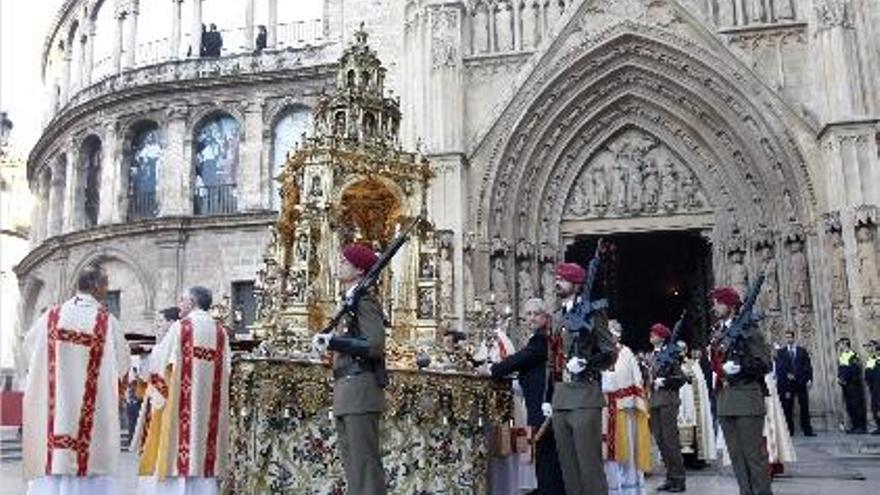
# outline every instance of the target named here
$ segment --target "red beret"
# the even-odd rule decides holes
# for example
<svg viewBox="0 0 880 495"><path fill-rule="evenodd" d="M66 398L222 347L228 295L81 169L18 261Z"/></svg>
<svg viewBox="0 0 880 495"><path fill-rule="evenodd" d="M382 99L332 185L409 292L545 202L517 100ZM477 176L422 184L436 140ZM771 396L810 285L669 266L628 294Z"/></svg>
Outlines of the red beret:
<svg viewBox="0 0 880 495"><path fill-rule="evenodd" d="M556 276L562 279L570 282L574 284L582 284L586 278L586 271L579 265L575 263L559 263L556 268Z"/></svg>
<svg viewBox="0 0 880 495"><path fill-rule="evenodd" d="M342 250L342 254L345 259L354 266L363 272L367 272L377 260L378 258L375 252L369 247L363 244L353 243L345 246Z"/></svg>
<svg viewBox="0 0 880 495"><path fill-rule="evenodd" d="M741 299L737 290L731 287L718 287L711 291L710 296L713 301L716 301L732 308L740 307L741 303Z"/></svg>
<svg viewBox="0 0 880 495"><path fill-rule="evenodd" d="M670 329L665 325L661 323L656 323L650 327L650 332L652 335L656 335L664 339L668 339L671 335Z"/></svg>

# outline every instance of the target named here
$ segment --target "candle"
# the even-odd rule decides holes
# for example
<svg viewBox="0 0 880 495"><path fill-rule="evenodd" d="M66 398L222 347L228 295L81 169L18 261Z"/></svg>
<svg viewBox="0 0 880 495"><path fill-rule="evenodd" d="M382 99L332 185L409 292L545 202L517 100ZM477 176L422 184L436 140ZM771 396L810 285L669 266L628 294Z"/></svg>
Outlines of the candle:
<svg viewBox="0 0 880 495"><path fill-rule="evenodd" d="M490 293L489 298L490 303L494 303L495 301L495 295L494 293Z"/></svg>
<svg viewBox="0 0 880 495"><path fill-rule="evenodd" d="M474 310L477 312L481 312L482 310L482 304L480 300L478 299L477 298L474 302Z"/></svg>

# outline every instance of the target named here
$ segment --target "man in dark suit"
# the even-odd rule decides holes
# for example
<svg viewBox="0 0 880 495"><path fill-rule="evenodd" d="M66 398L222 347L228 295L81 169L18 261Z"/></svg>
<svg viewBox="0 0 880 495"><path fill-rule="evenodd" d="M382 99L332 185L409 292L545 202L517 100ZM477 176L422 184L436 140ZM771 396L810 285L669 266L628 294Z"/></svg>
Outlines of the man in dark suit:
<svg viewBox="0 0 880 495"><path fill-rule="evenodd" d="M551 319L543 300L536 298L528 300L525 305L525 314L527 322L534 332L525 347L490 368L493 378L500 379L513 373L518 373L518 378L525 400L527 412L527 424L536 432L540 430L546 420L542 408L542 404L549 402L553 392L549 377L548 362ZM535 463L538 486L537 495L565 495L565 491L552 428L543 428L545 430L535 446Z"/></svg>
<svg viewBox="0 0 880 495"><path fill-rule="evenodd" d="M794 435L793 407L795 399L797 399L800 413L800 425L805 436L814 436L810 418L808 393L813 381L813 371L809 353L804 347L797 345L794 331L788 330L786 334L786 346L778 350L775 357L775 371L777 383L786 420L790 434Z"/></svg>
<svg viewBox="0 0 880 495"><path fill-rule="evenodd" d="M880 435L880 339L874 339L869 342L867 346L869 354L866 360L865 367L865 378L871 400L871 411L873 415L875 424L875 428L871 435Z"/></svg>

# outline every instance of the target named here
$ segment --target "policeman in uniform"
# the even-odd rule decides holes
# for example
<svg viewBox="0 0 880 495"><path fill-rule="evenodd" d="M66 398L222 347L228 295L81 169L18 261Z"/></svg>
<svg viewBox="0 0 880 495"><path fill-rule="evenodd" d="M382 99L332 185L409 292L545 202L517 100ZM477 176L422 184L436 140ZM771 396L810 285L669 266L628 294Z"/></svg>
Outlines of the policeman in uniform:
<svg viewBox="0 0 880 495"><path fill-rule="evenodd" d="M764 377L771 368L771 350L758 328L752 329L745 340L735 344L736 348L722 348L719 344L721 339L728 330L742 303L740 296L734 288L722 287L712 291L713 310L719 324L713 337L713 361L716 373L720 378L717 389L717 412L741 494L748 495L772 495L769 462L766 450L759 447L763 444L763 430L766 411L765 398L767 394Z"/></svg>
<svg viewBox="0 0 880 495"><path fill-rule="evenodd" d="M667 470L665 483L658 487L658 491L684 492L686 488L686 474L682 454L677 420L680 406L679 390L684 384L686 380L678 360L661 369L656 359L657 355L667 346L678 344L670 342L671 330L661 323L655 323L650 330L650 340L655 349L651 375L653 379L652 390L649 401L650 411L650 426Z"/></svg>
<svg viewBox="0 0 880 495"><path fill-rule="evenodd" d="M564 349L567 361L561 382L556 382L551 404L544 403L543 408L545 416L552 416L552 424L567 495L607 495L608 487L604 472L602 453L602 409L605 403L601 387L600 373L614 364L615 358L614 341L607 327L607 315L603 309L597 309L592 316L594 324L591 332L570 332L565 327L561 328ZM562 306L559 311L557 325L561 327L564 315L573 310L580 301L579 289L586 279L586 271L575 263L562 263L556 267L556 294ZM603 306L594 302L596 309Z"/></svg>
<svg viewBox="0 0 880 495"><path fill-rule="evenodd" d="M865 366L865 379L867 383L871 402L871 410L874 418L875 428L872 432L872 435L880 435L880 339L873 339L868 343L869 353Z"/></svg>
<svg viewBox="0 0 880 495"><path fill-rule="evenodd" d="M383 312L376 295L368 291L359 300L354 310L346 316L345 328L335 334L316 334L313 344L318 351L334 350L333 371L334 380L332 409L335 420L340 456L343 462L348 495L382 495L386 493L385 477L379 447L379 422L385 407L384 387L387 383L387 372L385 366L385 329ZM349 244L342 249L336 275L348 297L353 289L378 259L376 255L367 245Z"/></svg>
<svg viewBox="0 0 880 495"><path fill-rule="evenodd" d="M838 372L838 381L842 389L847 412L850 419L851 425L847 432L853 434L863 434L867 432L867 416L864 392L864 384L862 367L858 356L852 348L850 338L843 337L838 340L839 353Z"/></svg>

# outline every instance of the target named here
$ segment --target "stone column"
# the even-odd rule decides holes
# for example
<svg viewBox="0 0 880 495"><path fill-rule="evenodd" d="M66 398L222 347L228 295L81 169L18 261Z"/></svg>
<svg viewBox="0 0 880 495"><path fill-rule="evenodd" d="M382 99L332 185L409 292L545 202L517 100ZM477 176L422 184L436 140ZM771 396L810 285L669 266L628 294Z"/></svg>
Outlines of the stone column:
<svg viewBox="0 0 880 495"><path fill-rule="evenodd" d="M246 43L245 45L249 51L253 51L256 47L255 41L254 24L254 18L255 0L247 0L245 11L245 31Z"/></svg>
<svg viewBox="0 0 880 495"><path fill-rule="evenodd" d="M101 186L98 219L98 225L104 225L119 222L126 216L126 212L121 211L120 194L127 194L127 184L121 184L122 180L120 170L122 166L120 139L118 134L117 123L114 121L105 123L102 143L104 147L103 159L101 169Z"/></svg>
<svg viewBox="0 0 880 495"><path fill-rule="evenodd" d="M62 219L64 212L64 197L66 166L66 162L60 161L53 164L50 185L47 218L47 228L46 237L53 237L62 233Z"/></svg>
<svg viewBox="0 0 880 495"><path fill-rule="evenodd" d="M263 182L262 166L263 104L262 100L256 100L248 103L245 110L243 139L240 145L240 153L241 159L238 169L238 176L237 180L239 196L239 211L252 211L265 209L269 206L262 203L262 186Z"/></svg>
<svg viewBox="0 0 880 495"><path fill-rule="evenodd" d="M268 15L267 38L267 48L275 48L277 45L277 0L268 0Z"/></svg>
<svg viewBox="0 0 880 495"><path fill-rule="evenodd" d="M158 249L158 264L155 275L156 284L155 309L160 309L176 305L177 298L183 291L182 281L183 273L183 255L188 235L183 231L177 230L156 238L155 243Z"/></svg>
<svg viewBox="0 0 880 495"><path fill-rule="evenodd" d="M96 26L94 20L89 20L86 27L87 31L85 47L85 60L83 70L83 87L90 85L91 81L94 62L94 44L96 33Z"/></svg>
<svg viewBox="0 0 880 495"><path fill-rule="evenodd" d="M193 9L190 40L191 46L191 56L196 58L200 57L200 53L202 42L202 0L193 0Z"/></svg>
<svg viewBox="0 0 880 495"><path fill-rule="evenodd" d="M448 230L453 232L453 268L454 313L459 322L464 322L465 310L465 282L473 282L473 275L466 277L464 271L464 233L466 226L465 210L466 206L466 173L465 156L461 153L448 153L427 156L436 175L430 185L428 193L428 214L438 230Z"/></svg>
<svg viewBox="0 0 880 495"><path fill-rule="evenodd" d="M70 95L71 68L72 60L71 47L67 46L63 53L63 57L62 74L60 102L62 107L68 102Z"/></svg>
<svg viewBox="0 0 880 495"><path fill-rule="evenodd" d="M72 232L82 227L82 223L80 214L82 209L80 206L83 202L84 198L83 196L84 190L80 187L78 159L79 155L73 141L68 143L68 149L66 153L66 184L64 197L62 233Z"/></svg>
<svg viewBox="0 0 880 495"><path fill-rule="evenodd" d="M131 0L130 11L127 16L128 32L127 46L125 52L125 69L132 69L136 67L137 61L137 35L138 13L138 0Z"/></svg>
<svg viewBox="0 0 880 495"><path fill-rule="evenodd" d="M180 56L181 28L182 6L182 0L171 0L172 6L171 23L171 33L169 41L169 60L178 60Z"/></svg>
<svg viewBox="0 0 880 495"><path fill-rule="evenodd" d="M112 56L112 66L115 74L121 73L122 67L123 36L124 32L123 29L126 16L125 13L119 13L116 17L116 22L114 32L114 44Z"/></svg>
<svg viewBox="0 0 880 495"><path fill-rule="evenodd" d="M191 215L193 209L191 189L191 162L185 155L185 144L188 140L186 134L186 125L187 111L185 107L173 107L168 112L168 118L165 131L166 143L161 164L161 173L158 174L157 195L159 199L159 216Z"/></svg>

